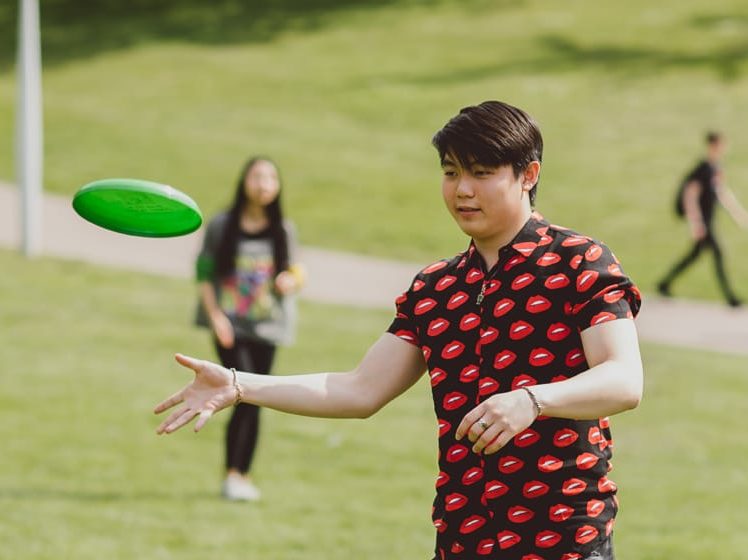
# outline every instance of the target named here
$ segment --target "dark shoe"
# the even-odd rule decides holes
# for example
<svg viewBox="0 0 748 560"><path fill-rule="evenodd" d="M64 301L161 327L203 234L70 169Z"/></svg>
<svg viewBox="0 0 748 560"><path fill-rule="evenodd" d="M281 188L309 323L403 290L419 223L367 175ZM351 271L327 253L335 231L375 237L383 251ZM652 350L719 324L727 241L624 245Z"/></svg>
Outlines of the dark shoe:
<svg viewBox="0 0 748 560"><path fill-rule="evenodd" d="M742 306L743 302L734 296L732 296L728 298L727 302L730 307L737 308Z"/></svg>
<svg viewBox="0 0 748 560"><path fill-rule="evenodd" d="M664 297L671 297L672 295L668 284L661 282L657 284L657 290L660 295Z"/></svg>

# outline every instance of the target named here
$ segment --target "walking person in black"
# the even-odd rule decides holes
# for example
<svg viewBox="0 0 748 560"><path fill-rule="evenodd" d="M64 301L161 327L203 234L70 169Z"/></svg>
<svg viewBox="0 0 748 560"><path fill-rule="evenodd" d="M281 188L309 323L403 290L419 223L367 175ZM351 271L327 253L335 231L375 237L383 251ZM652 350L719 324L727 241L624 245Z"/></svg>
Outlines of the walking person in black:
<svg viewBox="0 0 748 560"><path fill-rule="evenodd" d="M704 249L710 249L714 257L716 271L722 293L730 306L737 307L742 304L729 285L724 266L722 250L715 235L713 224L714 209L718 201L738 224L748 229L748 213L723 181L721 165L721 160L725 150L725 141L721 134L712 131L706 135L707 150L706 159L702 160L685 178L678 194L676 209L678 215L685 217L689 225L694 244L692 248L658 284L658 292L666 297L671 295L670 287L674 280L695 261Z"/></svg>

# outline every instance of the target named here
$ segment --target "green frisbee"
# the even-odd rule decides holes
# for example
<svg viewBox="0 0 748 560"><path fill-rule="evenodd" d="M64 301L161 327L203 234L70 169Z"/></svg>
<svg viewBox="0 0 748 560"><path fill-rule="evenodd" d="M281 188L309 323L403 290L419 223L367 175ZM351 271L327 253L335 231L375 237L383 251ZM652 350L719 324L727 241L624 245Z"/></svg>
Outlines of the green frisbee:
<svg viewBox="0 0 748 560"><path fill-rule="evenodd" d="M202 223L202 215L198 206L189 196L170 186L146 180L119 178L113 178L94 181L81 187L75 195L72 202L74 210L84 219L103 228L128 235L147 237L174 237L188 234L198 229Z"/></svg>

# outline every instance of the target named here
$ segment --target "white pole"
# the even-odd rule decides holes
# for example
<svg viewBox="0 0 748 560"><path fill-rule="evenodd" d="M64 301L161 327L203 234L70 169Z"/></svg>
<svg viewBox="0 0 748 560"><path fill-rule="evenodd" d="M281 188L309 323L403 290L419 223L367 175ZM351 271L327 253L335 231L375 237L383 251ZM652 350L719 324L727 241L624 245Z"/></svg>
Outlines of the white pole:
<svg viewBox="0 0 748 560"><path fill-rule="evenodd" d="M43 149L41 75L41 56L38 0L19 0L18 52L17 57L17 79L18 83L16 113L16 180L21 191L22 209L22 248L23 254L30 257L41 253L42 221L42 183Z"/></svg>

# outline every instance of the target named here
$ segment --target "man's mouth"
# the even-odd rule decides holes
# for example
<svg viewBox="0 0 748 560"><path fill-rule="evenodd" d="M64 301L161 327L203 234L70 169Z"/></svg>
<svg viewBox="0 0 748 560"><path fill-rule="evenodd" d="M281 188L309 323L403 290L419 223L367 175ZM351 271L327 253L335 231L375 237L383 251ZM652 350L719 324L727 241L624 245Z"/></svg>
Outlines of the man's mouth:
<svg viewBox="0 0 748 560"><path fill-rule="evenodd" d="M462 214L463 215L472 215L476 214L480 212L480 209L478 208L466 206L457 206L456 208L458 213Z"/></svg>

